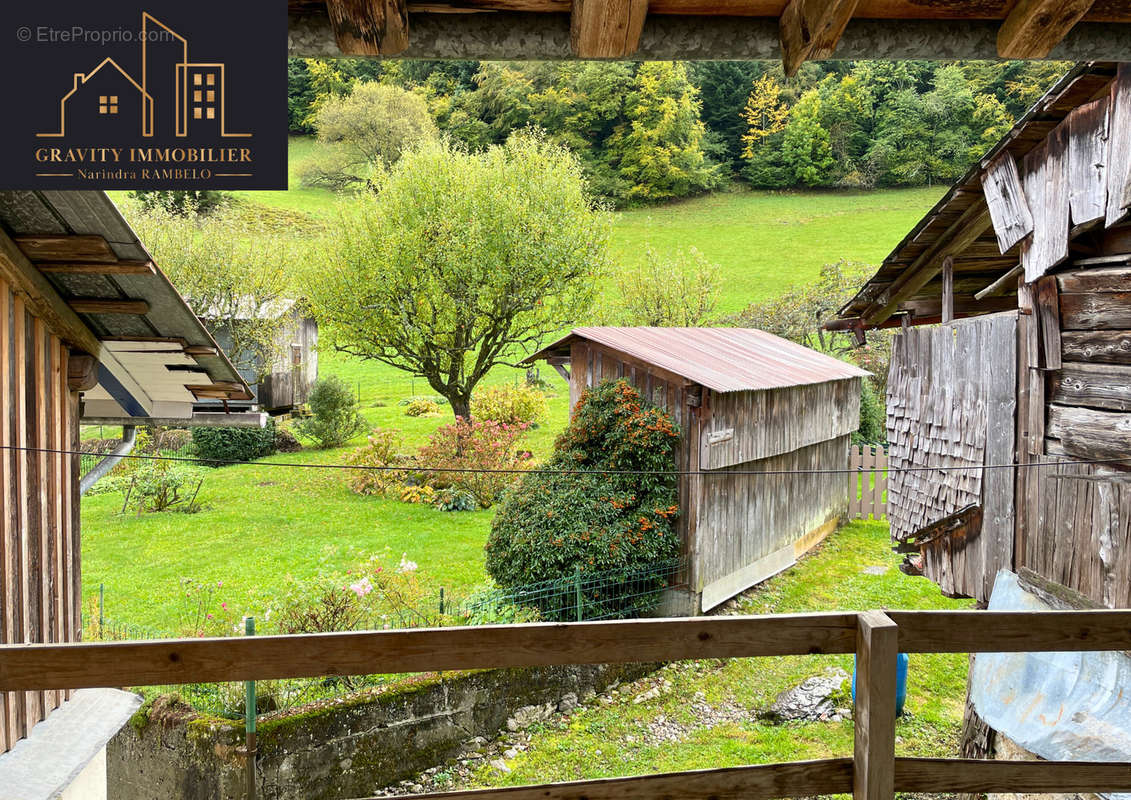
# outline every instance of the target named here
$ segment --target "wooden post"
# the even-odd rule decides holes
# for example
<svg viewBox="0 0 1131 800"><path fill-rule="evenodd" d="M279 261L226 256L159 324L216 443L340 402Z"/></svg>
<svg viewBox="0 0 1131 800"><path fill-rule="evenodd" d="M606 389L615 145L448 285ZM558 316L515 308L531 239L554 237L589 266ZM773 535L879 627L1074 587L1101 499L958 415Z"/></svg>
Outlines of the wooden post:
<svg viewBox="0 0 1131 800"><path fill-rule="evenodd" d="M894 795L894 768L895 710L897 686L898 627L885 613L877 611L870 611L859 614L857 634L854 770L854 800L890 800Z"/></svg>
<svg viewBox="0 0 1131 800"><path fill-rule="evenodd" d="M954 258L948 255L943 261L942 270L942 302L941 323L949 323L954 321L955 306L953 269L954 265Z"/></svg>

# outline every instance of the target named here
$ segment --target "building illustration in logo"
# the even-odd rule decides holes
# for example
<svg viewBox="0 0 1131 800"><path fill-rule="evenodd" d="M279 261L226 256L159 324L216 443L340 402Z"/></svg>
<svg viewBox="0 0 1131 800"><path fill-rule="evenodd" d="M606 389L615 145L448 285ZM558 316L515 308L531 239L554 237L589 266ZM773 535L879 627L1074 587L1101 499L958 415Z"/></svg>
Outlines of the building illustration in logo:
<svg viewBox="0 0 1131 800"><path fill-rule="evenodd" d="M139 130L143 137L166 136L187 137L190 133L206 137L247 138L252 134L228 132L226 121L226 78L224 62L190 62L188 40L151 15L143 12L141 43L141 79L139 84L114 58L107 58L87 74L74 73L72 89L60 99L60 123L58 132L38 133L39 137L62 137L67 135L68 126L80 125L84 133L94 132L112 137L135 136Z"/></svg>

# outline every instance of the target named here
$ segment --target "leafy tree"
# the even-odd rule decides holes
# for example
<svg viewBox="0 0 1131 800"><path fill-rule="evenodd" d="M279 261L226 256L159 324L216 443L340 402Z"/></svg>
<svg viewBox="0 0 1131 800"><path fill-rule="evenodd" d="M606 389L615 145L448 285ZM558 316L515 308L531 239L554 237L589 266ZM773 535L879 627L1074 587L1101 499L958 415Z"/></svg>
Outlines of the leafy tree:
<svg viewBox="0 0 1131 800"><path fill-rule="evenodd" d="M700 105L695 88L688 79L686 67L678 62L649 62L640 66L625 104L625 121L619 126L609 142L609 158L628 185L626 199L657 201L685 196L717 186L721 179L720 168L708 159L703 149L705 127L699 117Z"/></svg>
<svg viewBox="0 0 1131 800"><path fill-rule="evenodd" d="M449 399L454 415L469 417L471 392L495 364L515 364L548 336L569 324L593 299L595 281L606 267L609 220L587 197L578 161L566 151L535 135L518 135L477 155L452 145L434 142L406 155L379 181L378 192L357 197L342 216L327 270L309 285L309 293L331 346L362 358L373 359L424 377L435 392Z"/></svg>
<svg viewBox="0 0 1131 800"><path fill-rule="evenodd" d="M721 159L735 166L739 165L743 157L747 122L744 113L750 93L751 81L766 73L768 65L764 62L722 61L691 62L688 66L689 78L698 90L702 106L701 117L709 132L718 137L725 150L725 155Z"/></svg>
<svg viewBox="0 0 1131 800"><path fill-rule="evenodd" d="M239 371L264 377L273 362L284 354L280 334L287 320L278 312L283 301L293 299L295 277L306 267L308 241L292 231L279 230L263 220L252 219L238 207L223 208L206 217L183 216L158 207L126 206L127 218L156 260L185 297L190 307L214 334L222 330L231 343L227 353Z"/></svg>
<svg viewBox="0 0 1131 800"><path fill-rule="evenodd" d="M304 184L339 189L346 188L365 179L372 170L396 161L406 150L422 141L436 138L437 131L424 99L418 95L397 87L372 82L357 84L347 96L329 99L315 112L314 123L320 144L320 152L299 167Z"/></svg>
<svg viewBox="0 0 1131 800"><path fill-rule="evenodd" d="M696 248L664 258L652 248L647 246L643 264L623 270L616 277L616 296L608 315L610 324L654 326L695 327L708 322L718 302L721 286L719 266L708 261Z"/></svg>
<svg viewBox="0 0 1131 800"><path fill-rule="evenodd" d="M138 202L145 211L159 211L178 216L205 216L219 209L228 201L230 196L226 192L211 190L163 190L143 191L130 191L129 196Z"/></svg>
<svg viewBox="0 0 1131 800"><path fill-rule="evenodd" d="M783 160L796 182L810 187L829 183L829 173L835 162L832 153L829 134L820 123L820 99L817 90L809 90L793 108L783 134L782 147Z"/></svg>
<svg viewBox="0 0 1131 800"><path fill-rule="evenodd" d="M754 159L758 151L765 147L769 138L784 130L789 116L789 110L781 100L781 87L771 74L764 74L753 81L752 87L742 112L742 116L748 128L742 137L744 159Z"/></svg>

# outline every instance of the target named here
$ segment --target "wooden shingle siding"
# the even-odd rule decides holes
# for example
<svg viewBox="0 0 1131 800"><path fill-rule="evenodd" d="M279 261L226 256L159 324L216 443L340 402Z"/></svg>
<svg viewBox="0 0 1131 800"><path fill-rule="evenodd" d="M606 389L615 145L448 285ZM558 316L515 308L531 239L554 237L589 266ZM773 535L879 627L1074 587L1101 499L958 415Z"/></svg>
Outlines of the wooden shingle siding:
<svg viewBox="0 0 1131 800"><path fill-rule="evenodd" d="M77 641L80 637L80 606L77 477L77 459L68 454L46 451L72 449L77 437L77 397L70 392L67 382L68 349L42 320L30 314L21 297L0 280L0 396L5 399L0 418L0 500L0 559L4 577L0 600L0 641L8 643ZM0 694L0 751L7 750L67 697L63 691Z"/></svg>
<svg viewBox="0 0 1131 800"><path fill-rule="evenodd" d="M889 462L888 513L893 539L901 539L972 504L984 507L983 531L941 573L928 575L948 594L988 599L997 570L1013 566L1014 508L1014 475L1007 469L981 470L980 466L1012 463L1015 453L1017 341L1017 315L1006 314L958 321L938 328L916 328L902 332L895 341L888 384L888 416ZM899 472L899 468L943 467L946 472Z"/></svg>

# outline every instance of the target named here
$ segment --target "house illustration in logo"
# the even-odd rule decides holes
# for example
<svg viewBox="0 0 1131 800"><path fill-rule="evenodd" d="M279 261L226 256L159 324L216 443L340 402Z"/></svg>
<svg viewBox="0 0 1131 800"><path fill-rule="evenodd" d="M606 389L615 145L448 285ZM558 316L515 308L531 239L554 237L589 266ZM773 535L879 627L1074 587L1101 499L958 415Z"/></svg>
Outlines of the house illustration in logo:
<svg viewBox="0 0 1131 800"><path fill-rule="evenodd" d="M191 133L205 137L248 138L252 134L228 132L226 122L226 78L224 62L190 62L187 39L148 13L142 12L141 52L142 62L140 84L112 58L106 58L89 73L74 73L72 88L60 100L60 123L58 132L38 133L38 137L62 137L77 126L84 133L94 133L120 141L122 136L134 137L140 129L142 137L167 136L186 137Z"/></svg>

